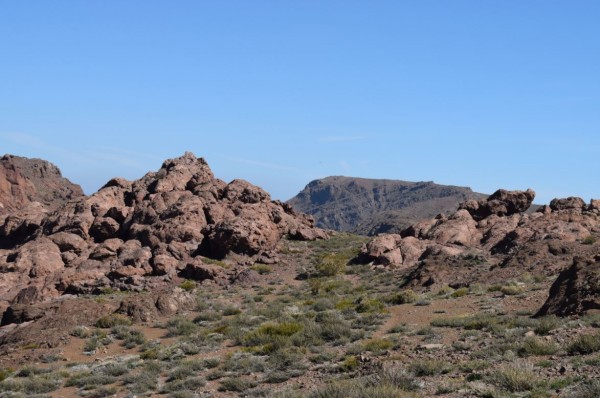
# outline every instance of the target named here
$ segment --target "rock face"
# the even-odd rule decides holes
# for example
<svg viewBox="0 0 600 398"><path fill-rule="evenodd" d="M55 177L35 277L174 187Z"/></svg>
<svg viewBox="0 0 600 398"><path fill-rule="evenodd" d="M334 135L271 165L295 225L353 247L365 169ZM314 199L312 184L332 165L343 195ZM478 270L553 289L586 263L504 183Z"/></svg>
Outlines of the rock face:
<svg viewBox="0 0 600 398"><path fill-rule="evenodd" d="M136 291L153 288L178 276L203 280L226 280L235 276L235 267L227 273L220 267L210 264L209 259L225 260L235 265L252 264L256 262L274 262L277 258L276 247L283 236L301 239L327 239L326 233L314 227L311 217L296 213L287 205L271 200L267 192L245 181L237 180L227 183L215 178L206 162L190 153L165 161L159 171L146 174L143 178L132 182L115 178L90 197L82 196L69 201L48 214L9 216L0 229L0 300L4 306L18 302L29 303L69 293L73 294L97 292L107 288Z"/></svg>
<svg viewBox="0 0 600 398"><path fill-rule="evenodd" d="M0 216L25 208L33 203L40 203L44 208L53 209L67 201L83 196L83 192L80 186L72 183L61 175L60 171L55 165L40 159L31 159L9 155L4 155L0 160Z"/></svg>
<svg viewBox="0 0 600 398"><path fill-rule="evenodd" d="M508 278L527 272L532 274L557 275L566 268L571 267L561 274L543 311L560 315L584 312L597 307L597 289L594 270L597 266L588 262L600 253L600 211L595 200L588 205L580 198L555 199L549 206L542 207L536 213L524 213L530 206L536 194L532 191L511 191L499 190L485 200L470 200L460 205L460 210L448 217L441 215L433 219L416 223L397 234L378 236L364 246L356 261L406 269L405 284L414 288L438 288L444 285L460 287L479 282L503 283ZM588 260L579 260L572 266L576 257Z"/></svg>
<svg viewBox="0 0 600 398"><path fill-rule="evenodd" d="M381 180L334 176L312 181L299 194L287 202L297 210L314 216L318 227L366 235L375 235L379 233L398 233L404 228L420 220L431 218L441 213L448 216L455 211L460 203L470 199L476 200L485 198L486 195L475 193L470 188L439 185L432 182L410 182L395 180Z"/></svg>
<svg viewBox="0 0 600 398"><path fill-rule="evenodd" d="M580 314L593 310L600 311L600 255L593 260L583 259L579 258L574 261L571 267L561 272L556 280L553 284L550 290L548 299L536 315L540 316L552 314L562 316Z"/></svg>

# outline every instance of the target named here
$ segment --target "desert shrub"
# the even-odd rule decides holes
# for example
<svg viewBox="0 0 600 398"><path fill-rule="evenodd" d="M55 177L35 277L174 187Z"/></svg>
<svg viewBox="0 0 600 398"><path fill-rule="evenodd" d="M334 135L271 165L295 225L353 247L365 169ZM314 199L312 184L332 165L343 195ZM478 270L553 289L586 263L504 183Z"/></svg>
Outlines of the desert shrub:
<svg viewBox="0 0 600 398"><path fill-rule="evenodd" d="M414 291L409 289L392 295L387 297L386 297L385 301L390 304L397 305L412 303L416 302L419 297Z"/></svg>
<svg viewBox="0 0 600 398"><path fill-rule="evenodd" d="M579 354L588 354L600 351L600 333L591 335L589 334L581 335L570 344L568 345L567 349L568 353L572 355Z"/></svg>
<svg viewBox="0 0 600 398"><path fill-rule="evenodd" d="M283 322L281 323L266 323L260 326L256 329L246 334L243 338L244 345L249 346L256 346L276 342L276 337L286 337L288 338L302 330L303 326L300 322Z"/></svg>
<svg viewBox="0 0 600 398"><path fill-rule="evenodd" d="M344 272L346 267L347 262L347 258L339 254L335 253L330 253L325 255L324 255L320 262L315 266L316 271L322 276L333 276Z"/></svg>
<svg viewBox="0 0 600 398"><path fill-rule="evenodd" d="M588 245L592 245L597 241L596 237L590 235L590 236L585 237L582 241L582 244Z"/></svg>
<svg viewBox="0 0 600 398"><path fill-rule="evenodd" d="M462 287L453 292L450 296L453 298L459 298L465 296L469 294L469 288L465 287Z"/></svg>
<svg viewBox="0 0 600 398"><path fill-rule="evenodd" d="M555 329L560 325L560 321L558 317L554 316L545 316L537 319L534 328L535 333L539 335L547 335L551 331Z"/></svg>
<svg viewBox="0 0 600 398"><path fill-rule="evenodd" d="M355 301L355 305L356 305L355 309L357 313L364 313L381 312L385 309L385 305L379 299L375 298L369 298L362 296Z"/></svg>
<svg viewBox="0 0 600 398"><path fill-rule="evenodd" d="M541 339L537 337L526 337L521 345L518 349L519 355L524 356L534 355L538 356L545 355L553 355L560 349L555 343Z"/></svg>
<svg viewBox="0 0 600 398"><path fill-rule="evenodd" d="M0 369L0 382L4 381L7 378L13 373L12 370L8 369Z"/></svg>
<svg viewBox="0 0 600 398"><path fill-rule="evenodd" d="M103 398L113 396L117 393L117 388L113 387L100 386L91 392L86 394L85 397L88 398Z"/></svg>
<svg viewBox="0 0 600 398"><path fill-rule="evenodd" d="M257 383L251 380L244 379L240 378L227 378L222 380L220 385L218 389L220 391L243 392L249 389L256 387Z"/></svg>
<svg viewBox="0 0 600 398"><path fill-rule="evenodd" d="M177 317L167 322L168 337L179 336L188 336L197 331L198 327L195 323L189 320L182 317Z"/></svg>
<svg viewBox="0 0 600 398"><path fill-rule="evenodd" d="M595 398L600 397L600 380L591 380L582 383L575 389L571 397L574 398Z"/></svg>
<svg viewBox="0 0 600 398"><path fill-rule="evenodd" d="M197 389L206 385L206 381L200 377L189 377L181 380L177 380L165 383L162 389L162 393L173 393L186 390L190 390L193 391Z"/></svg>
<svg viewBox="0 0 600 398"><path fill-rule="evenodd" d="M85 372L74 375L67 380L65 384L67 387L74 386L86 390L90 390L95 388L101 385L107 385L115 383L117 381L116 377L107 375L100 373L95 373Z"/></svg>
<svg viewBox="0 0 600 398"><path fill-rule="evenodd" d="M499 291L505 295L517 295L523 293L523 290L519 285L510 285L502 286Z"/></svg>
<svg viewBox="0 0 600 398"><path fill-rule="evenodd" d="M240 314L242 312L239 308L232 306L227 306L222 310L222 314L225 316L229 316L236 315Z"/></svg>
<svg viewBox="0 0 600 398"><path fill-rule="evenodd" d="M123 383L127 386L127 390L132 393L137 394L142 394L147 392L156 390L157 386L157 376L159 371L148 367L145 368L133 374L126 375L123 379Z"/></svg>
<svg viewBox="0 0 600 398"><path fill-rule="evenodd" d="M197 286L196 282L192 280L186 279L181 283L179 287L184 290L190 292L188 291L193 291Z"/></svg>
<svg viewBox="0 0 600 398"><path fill-rule="evenodd" d="M27 378L17 379L7 379L1 382L0 383L0 392L20 392L27 395L40 394L45 394L57 390L60 386L60 382L49 377L32 376ZM5 396L5 394L0 394L0 396ZM6 396L15 396L6 394Z"/></svg>
<svg viewBox="0 0 600 398"><path fill-rule="evenodd" d="M269 265L263 264L256 264L252 266L249 268L257 272L261 275L263 275L271 273L273 271L271 267Z"/></svg>
<svg viewBox="0 0 600 398"><path fill-rule="evenodd" d="M401 334L407 333L410 329L407 325L406 323L402 323L398 324L389 329L388 333L403 333Z"/></svg>
<svg viewBox="0 0 600 398"><path fill-rule="evenodd" d="M345 372L349 372L354 370L358 368L359 364L358 358L357 357L353 355L349 355L348 357L347 355L339 366L340 370Z"/></svg>
<svg viewBox="0 0 600 398"><path fill-rule="evenodd" d="M432 376L445 373L448 373L451 369L450 365L445 362L441 360L416 360L409 365L409 370L416 376Z"/></svg>
<svg viewBox="0 0 600 398"><path fill-rule="evenodd" d="M211 322L219 320L222 318L222 314L216 311L206 310L201 312L194 318L193 322L196 323L207 322Z"/></svg>
<svg viewBox="0 0 600 398"><path fill-rule="evenodd" d="M124 364L115 363L111 363L102 366L97 369L98 372L105 375L115 377L121 376L128 373L130 370L128 366Z"/></svg>
<svg viewBox="0 0 600 398"><path fill-rule="evenodd" d="M362 348L363 346L364 351L370 351L375 355L379 355L383 353L394 346L394 344L392 341L384 339L372 339L362 343Z"/></svg>
<svg viewBox="0 0 600 398"><path fill-rule="evenodd" d="M169 373L167 380L168 382L178 380L182 380L190 377L194 375L205 368L204 362L200 360L190 360L182 362L174 369Z"/></svg>
<svg viewBox="0 0 600 398"><path fill-rule="evenodd" d="M89 337L90 333L89 329L87 327L83 326L76 326L70 333L70 335L76 337L81 338L85 338Z"/></svg>
<svg viewBox="0 0 600 398"><path fill-rule="evenodd" d="M265 356L257 356L247 353L243 353L237 352L226 359L222 366L222 370L229 372L233 372L244 375L266 371Z"/></svg>
<svg viewBox="0 0 600 398"><path fill-rule="evenodd" d="M487 382L506 391L513 392L521 392L530 391L543 385L543 381L534 373L533 366L527 363L519 362L513 362L501 366L498 368L489 372L486 378Z"/></svg>
<svg viewBox="0 0 600 398"><path fill-rule="evenodd" d="M146 341L145 337L140 330L132 329L128 326L123 325L119 325L112 328L110 333L117 339L123 341L123 345L127 348L132 348L138 345L143 345Z"/></svg>
<svg viewBox="0 0 600 398"><path fill-rule="evenodd" d="M109 329L115 326L120 325L131 325L131 320L127 317L121 314L113 313L102 317L97 320L95 324L96 327L104 329Z"/></svg>

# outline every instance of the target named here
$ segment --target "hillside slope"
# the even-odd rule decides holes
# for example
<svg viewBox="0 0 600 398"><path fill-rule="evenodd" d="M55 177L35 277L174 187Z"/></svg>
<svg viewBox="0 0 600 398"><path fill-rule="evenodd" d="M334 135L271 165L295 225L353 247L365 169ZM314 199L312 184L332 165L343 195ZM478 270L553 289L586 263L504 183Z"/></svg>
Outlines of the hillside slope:
<svg viewBox="0 0 600 398"><path fill-rule="evenodd" d="M374 235L378 233L396 233L414 222L433 217L438 214L450 214L458 208L458 204L467 200L484 198L486 195L473 192L470 188L441 185L430 182L412 182L397 180L371 179L335 176L310 182L298 195L286 202L298 211L310 214L315 218L316 225L320 227L366 235Z"/></svg>

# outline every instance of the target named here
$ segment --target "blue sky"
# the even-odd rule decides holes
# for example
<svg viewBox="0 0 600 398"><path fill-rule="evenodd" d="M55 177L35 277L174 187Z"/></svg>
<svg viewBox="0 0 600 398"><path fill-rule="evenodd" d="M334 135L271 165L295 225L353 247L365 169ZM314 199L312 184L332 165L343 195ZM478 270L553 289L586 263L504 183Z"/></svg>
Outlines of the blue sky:
<svg viewBox="0 0 600 398"><path fill-rule="evenodd" d="M490 193L499 188L537 190L540 204L561 196L600 197L600 23L600 1L350 1L182 1L120 0L82 1L0 1L0 152L48 159L57 164L67 176L91 193L114 175L133 179L160 167L162 160L190 151L207 159L217 177L227 180L241 177L267 189L276 198L289 199L313 179L333 175L399 179L469 186L478 191Z"/></svg>

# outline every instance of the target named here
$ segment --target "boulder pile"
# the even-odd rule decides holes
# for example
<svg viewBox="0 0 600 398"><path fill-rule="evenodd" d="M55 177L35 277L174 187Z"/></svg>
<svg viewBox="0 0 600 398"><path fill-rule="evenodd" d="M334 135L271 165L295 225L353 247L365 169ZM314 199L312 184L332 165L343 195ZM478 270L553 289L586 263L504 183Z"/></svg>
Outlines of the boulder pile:
<svg viewBox="0 0 600 398"><path fill-rule="evenodd" d="M92 196L66 195L70 200L51 211L43 206L37 209L11 213L0 225L0 303L7 305L34 303L65 294L93 293L107 289L134 290L151 289L178 276L201 280L234 278L237 267L223 268L221 259L237 266L258 262L269 263L277 261L277 244L285 235L293 239L310 240L328 238L324 231L314 227L311 217L296 213L287 205L271 199L267 192L243 180L237 180L227 183L215 178L205 160L188 153L181 157L165 161L160 169L132 182L118 178L111 180Z"/></svg>

